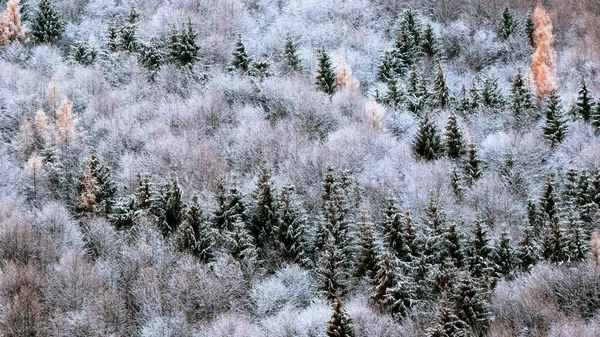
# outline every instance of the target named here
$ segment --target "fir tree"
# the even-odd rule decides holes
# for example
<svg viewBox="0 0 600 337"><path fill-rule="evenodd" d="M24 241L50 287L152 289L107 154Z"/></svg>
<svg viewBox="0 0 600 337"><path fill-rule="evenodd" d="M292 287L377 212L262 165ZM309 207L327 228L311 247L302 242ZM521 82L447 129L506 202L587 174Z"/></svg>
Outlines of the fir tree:
<svg viewBox="0 0 600 337"><path fill-rule="evenodd" d="M326 337L354 337L355 335L352 318L347 314L340 299L340 295L334 298L333 308L333 312L331 318L327 323L326 332Z"/></svg>
<svg viewBox="0 0 600 337"><path fill-rule="evenodd" d="M567 262L569 258L569 248L566 234L563 228L559 224L557 220L553 223L548 225L545 229L542 235L541 250L541 256L547 260L556 263Z"/></svg>
<svg viewBox="0 0 600 337"><path fill-rule="evenodd" d="M248 268L254 265L257 259L257 250L251 234L247 230L245 225L240 216L238 215L234 217L231 227L231 231L227 231L226 236L226 240L229 251L233 258L242 263L244 267Z"/></svg>
<svg viewBox="0 0 600 337"><path fill-rule="evenodd" d="M437 159L443 154L443 148L441 142L441 138L436 128L430 119L428 113L420 120L419 130L413 144L413 150L418 157L424 160L429 161Z"/></svg>
<svg viewBox="0 0 600 337"><path fill-rule="evenodd" d="M489 243L486 226L482 221L477 221L468 249L468 257L469 269L474 277L489 282L493 269L493 263L492 259L493 255L493 250Z"/></svg>
<svg viewBox="0 0 600 337"><path fill-rule="evenodd" d="M552 177L549 173L546 177L544 184L542 195L540 199L540 205L545 217L550 220L554 220L557 214L557 210L558 198L556 193L555 188L554 182Z"/></svg>
<svg viewBox="0 0 600 337"><path fill-rule="evenodd" d="M484 335L488 327L491 315L489 307L485 298L486 291L480 288L475 280L466 272L461 272L457 278L457 283L454 289L452 298L454 303L454 310L456 315L460 320L465 322L477 335Z"/></svg>
<svg viewBox="0 0 600 337"><path fill-rule="evenodd" d="M114 21L111 21L108 31L107 48L109 52L116 52L119 46L118 35L117 30L115 26Z"/></svg>
<svg viewBox="0 0 600 337"><path fill-rule="evenodd" d="M95 61L97 56L97 51L92 47L85 41L76 41L72 47L74 60L79 63L86 66L92 65Z"/></svg>
<svg viewBox="0 0 600 337"><path fill-rule="evenodd" d="M79 201L77 207L78 211L84 212L99 213L105 215L110 215L116 192L116 188L111 178L110 170L99 162L95 154L92 154L87 164L78 187L79 195Z"/></svg>
<svg viewBox="0 0 600 337"><path fill-rule="evenodd" d="M443 234L443 240L444 246L443 250L448 257L452 259L452 263L458 268L462 268L465 258L464 254L463 249L462 239L460 234L456 228L456 224L453 220Z"/></svg>
<svg viewBox="0 0 600 337"><path fill-rule="evenodd" d="M240 34L238 34L238 39L237 39L234 51L232 54L233 56L232 60L230 64L230 69L236 71L241 72L239 73L244 74L249 71L251 63L251 59L248 55Z"/></svg>
<svg viewBox="0 0 600 337"><path fill-rule="evenodd" d="M443 72L440 64L438 62L438 71L435 79L434 80L434 86L435 98L439 107L443 109L447 107L450 101L449 90L446 84Z"/></svg>
<svg viewBox="0 0 600 337"><path fill-rule="evenodd" d="M301 61L298 55L298 47L297 45L290 36L287 36L285 43L283 57L283 67L284 73L288 74L296 72L302 72L302 68Z"/></svg>
<svg viewBox="0 0 600 337"><path fill-rule="evenodd" d="M462 201L464 195L463 180L462 174L461 174L457 168L457 166L453 166L452 172L451 175L451 184L452 190L455 196L458 200L458 201Z"/></svg>
<svg viewBox="0 0 600 337"><path fill-rule="evenodd" d="M536 246L534 241L532 229L528 227L523 230L522 238L518 245L517 252L517 260L519 267L522 271L528 271L536 264L539 259Z"/></svg>
<svg viewBox="0 0 600 337"><path fill-rule="evenodd" d="M140 63L147 71L150 79L153 80L156 75L160 69L166 57L159 42L155 39L151 39L148 43L141 43L139 53L140 51Z"/></svg>
<svg viewBox="0 0 600 337"><path fill-rule="evenodd" d="M588 243L589 239L586 235L581 221L575 218L574 214L570 214L569 219L569 225L567 233L567 241L569 256L569 261L576 262L583 261L586 257L588 250Z"/></svg>
<svg viewBox="0 0 600 337"><path fill-rule="evenodd" d="M524 32L527 39L532 47L535 47L535 42L533 34L534 32L534 24L533 20L532 15L533 14L529 13L527 15Z"/></svg>
<svg viewBox="0 0 600 337"><path fill-rule="evenodd" d="M445 296L440 303L436 318L431 327L426 330L426 337L463 337L469 335L468 329L466 327L466 323L458 318L455 313L453 305L452 305Z"/></svg>
<svg viewBox="0 0 600 337"><path fill-rule="evenodd" d="M498 29L498 34L502 39L506 40L515 33L518 29L518 20L514 16L514 14L510 11L509 7L505 7L502 16L502 21Z"/></svg>
<svg viewBox="0 0 600 337"><path fill-rule="evenodd" d="M433 58L437 56L439 52L436 39L432 27L428 24L424 31L423 37L423 41L421 45L422 51L424 55L430 58Z"/></svg>
<svg viewBox="0 0 600 337"><path fill-rule="evenodd" d="M471 110L472 109L471 102L468 97L467 94L466 90L466 86L463 84L461 88L461 93L457 108L460 112L464 113Z"/></svg>
<svg viewBox="0 0 600 337"><path fill-rule="evenodd" d="M418 253L415 246L416 242L416 233L409 213L408 212L403 216L399 211L389 217L385 224L384 235L384 242L387 248L402 262L410 262L414 256Z"/></svg>
<svg viewBox="0 0 600 337"><path fill-rule="evenodd" d="M465 152L465 148L462 133L458 127L455 114L451 113L448 119L444 136L445 144L445 148L449 158L453 159L457 159L461 157Z"/></svg>
<svg viewBox="0 0 600 337"><path fill-rule="evenodd" d="M592 126L594 126L596 130L596 135L600 134L600 103L598 103L597 105L596 103L596 108L593 110L592 115L590 119Z"/></svg>
<svg viewBox="0 0 600 337"><path fill-rule="evenodd" d="M148 177L149 176L142 175L141 173L137 173L137 186L134 194L136 206L137 209L141 209L143 210L151 208L151 190L152 186Z"/></svg>
<svg viewBox="0 0 600 337"><path fill-rule="evenodd" d="M190 18L187 23L183 25L180 31L178 31L173 27L170 40L170 56L173 61L180 66L185 67L192 67L199 59L198 52L199 54L199 48L195 41L197 35L193 27Z"/></svg>
<svg viewBox="0 0 600 337"><path fill-rule="evenodd" d="M392 306L393 300L390 296L391 289L396 285L399 273L400 273L398 260L392 253L384 252L378 258L376 273L373 280L374 284L373 294L370 297L371 304L381 312L389 312Z"/></svg>
<svg viewBox="0 0 600 337"><path fill-rule="evenodd" d="M195 256L205 263L211 261L214 256L213 250L215 245L214 238L214 234L207 221L198 203L197 195L194 195L190 204L187 208L182 226L184 228L183 249L191 252Z"/></svg>
<svg viewBox="0 0 600 337"><path fill-rule="evenodd" d="M394 47L393 52L394 58L397 60L398 64L395 69L403 70L409 68L416 64L417 60L420 55L420 49L417 43L418 40L415 40L414 34L410 31L408 25L405 23L401 25L401 26L397 33Z"/></svg>
<svg viewBox="0 0 600 337"><path fill-rule="evenodd" d="M336 90L336 78L334 70L329 56L323 47L319 52L318 59L318 66L316 80L316 84L319 89L329 95L333 95Z"/></svg>
<svg viewBox="0 0 600 337"><path fill-rule="evenodd" d="M250 224L250 231L254 238L258 248L263 249L274 242L275 230L278 223L278 216L277 206L272 185L270 169L262 167L254 194L255 203Z"/></svg>
<svg viewBox="0 0 600 337"><path fill-rule="evenodd" d="M337 296L344 296L346 293L349 281L348 264L348 257L338 244L336 244L334 237L329 235L323 249L319 252L317 270L317 274L320 281L319 289L322 295L329 300L333 300Z"/></svg>
<svg viewBox="0 0 600 337"><path fill-rule="evenodd" d="M545 124L543 127L543 131L546 139L550 142L552 147L554 147L561 143L566 137L567 127L566 122L564 121L559 99L556 91L552 91L549 97L546 109L546 119Z"/></svg>
<svg viewBox="0 0 600 337"><path fill-rule="evenodd" d="M157 218L162 234L166 237L177 230L183 219L183 212L182 191L177 177L173 174L168 181L163 184L155 197L151 201L151 211Z"/></svg>
<svg viewBox="0 0 600 337"><path fill-rule="evenodd" d="M482 102L486 107L493 108L501 108L504 104L504 100L501 93L498 88L497 79L493 78L489 78L484 81L484 86L481 94L481 98Z"/></svg>
<svg viewBox="0 0 600 337"><path fill-rule="evenodd" d="M467 147L467 158L465 163L464 170L465 177L468 183L471 184L480 178L482 174L482 170L481 167L482 163L478 156L474 143L470 143Z"/></svg>
<svg viewBox="0 0 600 337"><path fill-rule="evenodd" d="M500 239L498 243L495 248L495 253L494 255L497 272L498 275L506 277L508 279L512 279L515 270L517 265L517 257L515 252L513 248L510 243L510 238L508 237L508 233L502 231Z"/></svg>
<svg viewBox="0 0 600 337"><path fill-rule="evenodd" d="M480 91L477 87L477 83L473 82L470 90L471 104L471 109L474 110L478 109L480 105L481 101L481 96Z"/></svg>
<svg viewBox="0 0 600 337"><path fill-rule="evenodd" d="M532 104L531 94L529 90L525 84L524 79L520 72L515 76L511 89L511 109L514 116L518 124L522 124L524 115L527 111L533 108L533 102Z"/></svg>
<svg viewBox="0 0 600 337"><path fill-rule="evenodd" d="M38 9L31 25L31 36L35 43L47 43L54 44L59 41L64 31L64 25L50 0L40 0L38 4Z"/></svg>
<svg viewBox="0 0 600 337"><path fill-rule="evenodd" d="M418 13L411 9L406 9L403 14L402 25L406 26L406 31L410 34L414 41L421 41L422 27L421 23L418 17Z"/></svg>
<svg viewBox="0 0 600 337"><path fill-rule="evenodd" d="M386 94L383 99L383 103L395 109L399 109L400 105L403 100L403 94L398 86L398 81L395 79L390 79L388 82L388 89Z"/></svg>
<svg viewBox="0 0 600 337"><path fill-rule="evenodd" d="M137 12L135 7L135 3L132 3L126 24L120 29L119 44L121 49L131 52L137 51L137 41L136 34L138 23L139 14Z"/></svg>
<svg viewBox="0 0 600 337"><path fill-rule="evenodd" d="M377 76L377 80L386 83L391 80L395 78L398 73L399 75L402 71L401 67L399 66L399 62L396 58L394 49L386 50L381 57L380 63L378 67Z"/></svg>
<svg viewBox="0 0 600 337"><path fill-rule="evenodd" d="M277 218L279 222L277 227L278 237L283 249L282 256L286 261L297 263L301 265L308 265L308 257L306 243L306 216L297 197L294 186L288 185L282 187L277 209L279 214Z"/></svg>
<svg viewBox="0 0 600 337"><path fill-rule="evenodd" d="M358 241L358 251L356 255L356 259L354 275L356 277L366 277L371 280L375 275L377 263L377 259L379 255L379 249L375 237L372 224L368 220L364 214L357 225L359 238Z"/></svg>
<svg viewBox="0 0 600 337"><path fill-rule="evenodd" d="M580 117L586 122L590 122L593 112L593 99L590 94L588 89L584 77L581 80L581 86L578 97L575 110L576 114Z"/></svg>

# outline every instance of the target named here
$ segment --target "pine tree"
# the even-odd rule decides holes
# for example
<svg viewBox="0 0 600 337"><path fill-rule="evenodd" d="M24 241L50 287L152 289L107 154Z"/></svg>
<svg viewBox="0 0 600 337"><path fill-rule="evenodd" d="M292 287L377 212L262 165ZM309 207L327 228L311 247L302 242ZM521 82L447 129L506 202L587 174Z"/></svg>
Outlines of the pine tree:
<svg viewBox="0 0 600 337"><path fill-rule="evenodd" d="M333 236L329 234L323 248L319 253L317 269L317 274L320 281L319 289L322 295L329 300L333 300L337 296L344 296L346 293L350 276L348 272L348 257L343 249L341 249L341 245L337 245Z"/></svg>
<svg viewBox="0 0 600 337"><path fill-rule="evenodd" d="M396 53L394 49L384 51L380 63L378 67L377 76L377 80L386 83L392 79L396 78L397 74L401 74L402 70L396 57Z"/></svg>
<svg viewBox="0 0 600 337"><path fill-rule="evenodd" d="M517 260L519 267L522 271L529 271L537 262L539 258L533 236L533 232L531 228L528 227L523 230L522 238L518 245L517 252Z"/></svg>
<svg viewBox="0 0 600 337"><path fill-rule="evenodd" d="M484 81L484 86L481 95L482 102L486 107L493 108L501 108L504 104L504 100L501 93L498 88L497 79L493 78L489 78Z"/></svg>
<svg viewBox="0 0 600 337"><path fill-rule="evenodd" d="M438 62L438 71L435 79L434 80L434 86L435 98L439 107L443 109L447 107L450 101L449 90L446 84L443 72L440 64Z"/></svg>
<svg viewBox="0 0 600 337"><path fill-rule="evenodd" d="M462 268L465 260L465 257L463 249L462 239L461 235L456 228L456 223L453 221L451 221L447 229L443 234L443 242L444 246L443 250L448 258L451 258L454 265L459 268Z"/></svg>
<svg viewBox="0 0 600 337"><path fill-rule="evenodd" d="M552 147L554 147L561 143L566 137L567 129L567 125L563 118L559 98L556 91L552 91L549 97L546 109L546 119L545 124L543 127L543 131L546 139L550 142Z"/></svg>
<svg viewBox="0 0 600 337"><path fill-rule="evenodd" d="M455 313L452 303L450 303L446 297L443 297L440 303L436 318L431 327L426 330L426 337L462 337L470 335L466 327L466 323L458 318Z"/></svg>
<svg viewBox="0 0 600 337"><path fill-rule="evenodd" d="M336 296L333 305L333 313L330 320L327 322L326 333L326 337L354 337L355 335L352 318L347 314L340 299L340 296Z"/></svg>
<svg viewBox="0 0 600 337"><path fill-rule="evenodd" d="M411 9L406 9L403 14L402 25L406 26L406 31L410 34L414 41L419 42L422 38L421 33L422 35L422 26L420 21L418 17L418 13Z"/></svg>
<svg viewBox="0 0 600 337"><path fill-rule="evenodd" d="M383 252L378 258L376 273L373 281L374 287L372 295L370 297L371 304L381 312L389 312L393 300L390 296L390 291L396 284L400 272L398 259L393 254L388 252Z"/></svg>
<svg viewBox="0 0 600 337"><path fill-rule="evenodd" d="M370 223L364 214L357 225L359 234L358 245L358 251L356 255L356 261L354 269L354 277L366 277L371 280L375 275L377 264L377 259L379 255L379 247L377 245L372 223Z"/></svg>
<svg viewBox="0 0 600 337"><path fill-rule="evenodd" d="M546 177L543 188L543 193L540 199L540 204L542 212L543 210L544 217L550 220L554 220L557 214L558 197L557 196L552 175L548 174Z"/></svg>
<svg viewBox="0 0 600 337"><path fill-rule="evenodd" d="M591 124L595 127L597 136L599 133L600 135L600 103L598 103L597 105L596 103L596 108L597 109L593 110L592 115L590 119Z"/></svg>
<svg viewBox="0 0 600 337"><path fill-rule="evenodd" d="M530 43L531 47L535 47L535 42L533 34L534 32L534 24L532 16L532 14L528 12L526 20L524 33Z"/></svg>
<svg viewBox="0 0 600 337"><path fill-rule="evenodd" d="M40 0L38 4L38 9L31 25L31 34L32 38L35 43L48 43L53 44L59 41L64 31L64 24L60 19L50 0Z"/></svg>
<svg viewBox="0 0 600 337"><path fill-rule="evenodd" d="M284 73L289 74L296 72L300 73L303 69L302 68L301 61L298 55L298 46L289 35L288 37L287 35L285 43L283 57L283 67Z"/></svg>
<svg viewBox="0 0 600 337"><path fill-rule="evenodd" d="M511 109L514 116L518 125L516 126L520 126L523 122L524 115L527 111L532 109L533 105L531 97L531 93L525 84L524 79L520 72L515 76L511 89Z"/></svg>
<svg viewBox="0 0 600 337"><path fill-rule="evenodd" d="M437 56L439 52L434 32L432 27L428 24L424 31L423 37L423 41L421 45L422 51L424 55L430 58L433 58Z"/></svg>
<svg viewBox="0 0 600 337"><path fill-rule="evenodd" d="M464 171L465 177L468 183L471 184L480 178L482 174L482 170L481 167L482 163L478 156L474 143L470 143L467 147L467 158L464 167Z"/></svg>
<svg viewBox="0 0 600 337"><path fill-rule="evenodd" d="M282 256L286 261L297 263L301 265L305 265L309 264L306 243L306 216L297 197L294 186L287 185L282 187L277 209L279 213L278 217L278 237L283 247Z"/></svg>
<svg viewBox="0 0 600 337"><path fill-rule="evenodd" d="M498 29L498 34L502 39L506 40L515 33L518 29L518 20L514 16L514 14L510 11L509 7L505 7L502 16L502 21Z"/></svg>
<svg viewBox="0 0 600 337"><path fill-rule="evenodd" d="M419 130L413 144L413 149L416 155L420 158L427 161L438 159L443 154L443 148L441 142L441 138L436 128L430 119L428 113L420 120Z"/></svg>
<svg viewBox="0 0 600 337"><path fill-rule="evenodd" d="M592 117L593 111L593 99L590 94L588 89L584 77L581 80L581 86L578 97L575 110L576 114L580 117L586 122L590 122Z"/></svg>
<svg viewBox="0 0 600 337"><path fill-rule="evenodd" d="M465 152L465 148L462 133L458 127L455 114L451 113L448 119L446 126L446 131L444 135L445 144L445 148L448 155L451 159L457 159L461 157Z"/></svg>
<svg viewBox="0 0 600 337"><path fill-rule="evenodd" d="M484 335L488 327L491 315L490 309L485 298L486 291L480 288L475 280L466 272L461 272L457 278L457 283L454 289L452 298L454 303L454 310L457 317L469 325L474 332L478 335Z"/></svg>
<svg viewBox="0 0 600 337"><path fill-rule="evenodd" d="M462 201L464 195L463 180L464 180L462 176L462 175L457 168L457 166L453 166L452 172L451 175L451 184L452 190L455 196L458 200L458 201Z"/></svg>
<svg viewBox="0 0 600 337"><path fill-rule="evenodd" d="M109 52L116 52L119 46L118 35L114 22L114 21L111 21L108 31L107 48Z"/></svg>
<svg viewBox="0 0 600 337"><path fill-rule="evenodd" d="M413 35L409 30L408 26L404 22L400 28L396 35L395 45L393 51L394 56L398 63L396 69L404 70L411 67L416 64L417 60L420 55L420 49Z"/></svg>
<svg viewBox="0 0 600 337"><path fill-rule="evenodd" d="M192 67L199 59L198 52L199 54L199 48L195 41L197 35L193 27L190 18L187 23L183 25L180 31L176 30L173 26L170 41L170 58L178 65L184 67Z"/></svg>
<svg viewBox="0 0 600 337"><path fill-rule="evenodd" d="M498 243L495 248L495 252L494 257L498 276L500 277L504 276L508 279L512 279L517 265L517 256L513 248L510 243L510 238L508 237L508 233L502 231L500 239Z"/></svg>
<svg viewBox="0 0 600 337"><path fill-rule="evenodd" d="M335 74L329 55L325 51L324 47L319 51L318 60L318 66L316 80L316 84L319 89L329 95L333 95L336 90L336 78Z"/></svg>
<svg viewBox="0 0 600 337"><path fill-rule="evenodd" d="M416 233L412 223L412 220L408 211L405 216L398 212L389 217L384 226L384 242L388 250L394 253L399 260L403 262L410 262L413 257L417 255L416 246Z"/></svg>
<svg viewBox="0 0 600 337"><path fill-rule="evenodd" d="M234 52L232 53L233 57L229 67L233 71L237 71L242 74L246 74L250 69L251 59L248 55L246 51L245 46L241 38L241 34L238 34L238 39L237 39Z"/></svg>
<svg viewBox="0 0 600 337"><path fill-rule="evenodd" d="M569 261L576 262L583 261L586 257L588 250L588 243L589 239L586 235L581 221L575 218L574 214L569 214L569 225L567 233L567 243L568 247L567 250L569 254Z"/></svg>
<svg viewBox="0 0 600 337"><path fill-rule="evenodd" d="M277 204L275 198L271 178L271 173L268 168L262 167L254 194L255 203L250 224L250 231L254 238L258 248L263 249L274 243L275 231L278 224L278 217Z"/></svg>

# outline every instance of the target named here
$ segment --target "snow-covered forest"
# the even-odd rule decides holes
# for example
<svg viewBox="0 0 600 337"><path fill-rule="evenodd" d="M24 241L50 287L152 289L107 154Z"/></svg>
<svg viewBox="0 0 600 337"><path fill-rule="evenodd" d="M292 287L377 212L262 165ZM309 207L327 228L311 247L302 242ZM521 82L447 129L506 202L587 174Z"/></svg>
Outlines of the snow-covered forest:
<svg viewBox="0 0 600 337"><path fill-rule="evenodd" d="M438 336L600 336L600 129L600 1L389 0L0 0L0 336L132 336L280 337Z"/></svg>

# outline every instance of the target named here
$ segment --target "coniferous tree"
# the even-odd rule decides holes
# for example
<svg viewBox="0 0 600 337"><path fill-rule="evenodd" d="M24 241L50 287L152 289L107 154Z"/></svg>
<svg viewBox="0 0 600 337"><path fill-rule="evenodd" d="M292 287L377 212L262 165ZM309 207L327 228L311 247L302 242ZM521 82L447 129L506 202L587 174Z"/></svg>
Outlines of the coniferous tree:
<svg viewBox="0 0 600 337"><path fill-rule="evenodd" d="M403 100L403 94L398 86L398 81L395 79L390 79L388 82L388 89L386 94L382 102L393 108L398 109L400 105Z"/></svg>
<svg viewBox="0 0 600 337"><path fill-rule="evenodd" d="M404 10L402 21L402 25L405 25L408 33L412 36L413 40L417 42L421 41L422 37L422 26L420 20L416 11L411 9Z"/></svg>
<svg viewBox="0 0 600 337"><path fill-rule="evenodd" d="M163 184L158 192L151 201L151 211L157 218L160 230L165 237L176 231L183 220L183 211L182 192L179 180L173 173L168 181Z"/></svg>
<svg viewBox="0 0 600 337"><path fill-rule="evenodd" d="M586 257L588 250L588 244L589 238L585 235L585 231L582 225L582 221L575 218L573 214L569 214L569 225L567 233L567 241L569 256L569 261L576 262L583 261Z"/></svg>
<svg viewBox="0 0 600 337"><path fill-rule="evenodd" d="M438 46L432 26L428 24L425 29L423 35L423 41L421 45L422 51L425 56L432 58L438 56L439 52Z"/></svg>
<svg viewBox="0 0 600 337"><path fill-rule="evenodd" d="M578 97L575 110L576 114L580 117L586 122L590 122L592 117L593 111L593 99L586 85L585 79L583 77L581 80L581 86Z"/></svg>
<svg viewBox="0 0 600 337"><path fill-rule="evenodd" d="M558 198L555 189L554 181L553 180L552 175L548 174L546 178L544 183L542 195L540 199L540 206L543 213L544 217L550 220L554 220L557 214L557 210Z"/></svg>
<svg viewBox="0 0 600 337"><path fill-rule="evenodd" d="M92 154L86 165L85 169L78 187L79 195L79 201L77 207L80 212L99 213L105 215L110 214L112 209L116 192L116 188L112 180L109 168L101 164L95 154Z"/></svg>
<svg viewBox="0 0 600 337"><path fill-rule="evenodd" d="M325 51L324 47L319 51L318 58L318 66L316 80L316 84L319 89L329 95L333 95L336 90L336 78L334 70L329 55Z"/></svg>
<svg viewBox="0 0 600 337"><path fill-rule="evenodd" d="M489 243L486 226L482 221L477 221L476 226L473 232L472 237L469 243L468 252L468 257L469 269L472 275L476 278L481 279L487 282L491 282L491 276L493 272L493 250Z"/></svg>
<svg viewBox="0 0 600 337"><path fill-rule="evenodd" d="M379 255L379 247L377 245L372 223L369 222L364 214L357 225L359 238L358 241L358 250L356 256L356 261L354 271L354 277L367 277L369 280L374 278L377 267L377 259Z"/></svg>
<svg viewBox="0 0 600 337"><path fill-rule="evenodd" d="M470 92L471 102L471 109L474 110L479 108L481 101L481 96L480 91L477 87L477 85L474 81L471 86Z"/></svg>
<svg viewBox="0 0 600 337"><path fill-rule="evenodd" d="M136 34L138 23L139 14L137 12L135 7L135 3L132 3L129 14L127 20L125 24L120 30L119 42L120 48L126 51L132 52L137 51L137 39Z"/></svg>
<svg viewBox="0 0 600 337"><path fill-rule="evenodd" d="M237 218L240 217L240 221L244 223L247 221L246 208L241 192L237 189L237 181L233 183L228 191L222 178L217 185L217 190L215 194L215 198L217 202L217 207L213 215L215 227L221 231L232 230L232 225Z"/></svg>
<svg viewBox="0 0 600 337"><path fill-rule="evenodd" d="M443 148L441 142L441 138L434 124L430 119L428 113L420 120L419 130L413 144L413 150L418 157L424 160L429 161L437 159L443 154Z"/></svg>
<svg viewBox="0 0 600 337"><path fill-rule="evenodd" d="M378 67L377 76L377 80L386 83L391 80L395 78L397 75L402 73L402 70L396 57L395 49L386 50L381 57L380 63Z"/></svg>
<svg viewBox="0 0 600 337"><path fill-rule="evenodd" d="M326 333L326 337L354 337L355 335L352 318L348 315L344 308L340 296L336 296L334 300L333 307L333 313L330 320L327 322Z"/></svg>
<svg viewBox="0 0 600 337"><path fill-rule="evenodd" d="M236 42L235 48L232 54L233 56L230 65L230 70L240 72L241 74L245 74L249 71L252 59L248 55L244 44L241 38L241 34L238 34L238 38Z"/></svg>
<svg viewBox="0 0 600 337"><path fill-rule="evenodd" d="M255 202L253 213L250 223L250 231L254 238L258 248L263 249L274 243L275 231L278 224L278 211L271 179L271 174L269 168L262 167L254 194Z"/></svg>
<svg viewBox="0 0 600 337"><path fill-rule="evenodd" d="M552 147L554 147L561 143L566 137L567 127L566 123L563 118L559 98L556 91L552 91L549 97L546 109L546 119L545 124L543 127L543 131L546 139L550 142Z"/></svg>
<svg viewBox="0 0 600 337"><path fill-rule="evenodd" d="M35 43L48 43L53 44L59 41L64 31L64 25L50 0L40 0L38 4L38 9L31 25L31 36Z"/></svg>
<svg viewBox="0 0 600 337"><path fill-rule="evenodd" d="M530 43L531 47L535 47L535 42L533 34L534 32L534 24L531 12L527 14L524 33Z"/></svg>
<svg viewBox="0 0 600 337"><path fill-rule="evenodd" d="M183 25L180 31L178 31L173 27L170 40L170 55L172 60L178 65L188 67L192 67L199 59L198 52L199 54L199 48L195 41L197 35L193 27L190 18L187 23Z"/></svg>
<svg viewBox="0 0 600 337"><path fill-rule="evenodd" d="M447 298L444 296L440 303L436 318L431 327L426 330L426 337L461 337L468 336L469 334L466 323L458 318L455 313L453 305L449 302Z"/></svg>
<svg viewBox="0 0 600 337"><path fill-rule="evenodd" d="M417 60L420 55L420 49L415 38L413 33L409 29L407 24L403 23L397 33L394 48L393 50L394 56L398 63L395 69L399 69L402 71L411 67L416 64ZM397 72L400 76L402 74Z"/></svg>
<svg viewBox="0 0 600 337"><path fill-rule="evenodd" d="M341 246L336 244L334 237L330 235L327 239L322 250L318 253L317 274L320 281L319 288L322 295L329 300L333 300L337 296L343 296L346 294L350 277L348 270L348 258Z"/></svg>
<svg viewBox="0 0 600 337"><path fill-rule="evenodd" d="M458 268L462 268L465 260L465 256L463 250L462 238L456 227L456 223L453 221L451 221L447 229L443 234L443 240L444 246L443 250L448 258L452 259L453 264Z"/></svg>
<svg viewBox="0 0 600 337"><path fill-rule="evenodd" d="M494 257L498 276L500 277L504 276L508 279L512 279L515 270L517 265L517 257L515 252L513 248L510 243L510 239L507 232L502 232L498 243L495 248L495 252Z"/></svg>
<svg viewBox="0 0 600 337"><path fill-rule="evenodd" d="M525 84L524 79L520 72L515 76L511 89L511 109L516 122L518 127L521 127L524 121L525 115L527 112L533 108L533 105L530 91Z"/></svg>
<svg viewBox="0 0 600 337"><path fill-rule="evenodd" d="M522 238L518 245L517 252L517 260L519 267L522 271L529 271L537 262L539 258L533 235L533 232L531 228L528 227L523 230Z"/></svg>
<svg viewBox="0 0 600 337"><path fill-rule="evenodd" d="M459 101L457 107L458 111L464 113L469 111L472 109L471 102L468 96L467 95L466 86L463 84L461 87L461 92Z"/></svg>
<svg viewBox="0 0 600 337"><path fill-rule="evenodd" d="M556 220L555 222L547 226L542 234L541 253L542 258L555 263L567 262L569 258L569 247L565 231Z"/></svg>
<svg viewBox="0 0 600 337"><path fill-rule="evenodd" d="M252 236L247 229L240 215L236 215L231 226L231 230L226 232L226 244L233 258L241 262L243 266L247 268L252 266L255 264L258 257L257 250Z"/></svg>
<svg viewBox="0 0 600 337"><path fill-rule="evenodd" d="M453 166L452 172L451 175L451 181L450 181L453 193L458 200L458 201L462 201L464 195L463 180L464 180L461 173L457 168L457 166Z"/></svg>
<svg viewBox="0 0 600 337"><path fill-rule="evenodd" d="M472 331L477 335L484 335L487 330L491 316L491 313L485 297L486 291L478 286L477 282L466 272L461 272L457 278L457 282L453 292L452 298L454 303L454 310L457 317L469 325Z"/></svg>
<svg viewBox="0 0 600 337"><path fill-rule="evenodd" d="M502 16L502 21L498 29L498 35L505 40L516 33L519 24L512 11L510 11L509 7L505 7Z"/></svg>
<svg viewBox="0 0 600 337"><path fill-rule="evenodd" d="M448 119L444 136L445 144L445 148L448 155L451 159L458 159L464 154L465 150L462 133L458 127L455 114L451 113Z"/></svg>
<svg viewBox="0 0 600 337"><path fill-rule="evenodd" d="M166 56L159 42L155 39L151 39L149 42L140 44L139 52L140 54L140 63L147 71L150 79L153 80L155 76L158 72L163 64L165 60Z"/></svg>
<svg viewBox="0 0 600 337"><path fill-rule="evenodd" d="M443 109L447 107L450 101L449 90L446 84L443 72L440 64L438 62L438 71L435 79L434 80L434 86L435 98L439 107Z"/></svg>
<svg viewBox="0 0 600 337"><path fill-rule="evenodd" d="M74 60L79 63L86 66L92 65L95 61L97 56L97 51L92 47L85 41L76 41L72 47Z"/></svg>
<svg viewBox="0 0 600 337"><path fill-rule="evenodd" d="M489 78L484 81L484 85L483 89L481 93L481 100L483 104L487 107L492 108L501 108L504 104L504 100L501 93L498 88L497 79L493 78Z"/></svg>
<svg viewBox="0 0 600 337"><path fill-rule="evenodd" d="M119 46L118 35L118 33L113 20L112 22L111 20L108 31L107 46L108 51L113 52L117 51Z"/></svg>
<svg viewBox="0 0 600 337"><path fill-rule="evenodd" d="M480 178L482 174L481 164L483 164L479 158L474 144L470 143L467 147L467 158L465 163L464 170L465 177L468 183L471 184Z"/></svg>
<svg viewBox="0 0 600 337"><path fill-rule="evenodd" d="M385 224L384 233L384 242L387 248L396 255L399 260L403 262L410 262L413 257L417 255L416 239L416 232L414 226L413 228L412 220L408 212L403 216L399 211L389 217Z"/></svg>
<svg viewBox="0 0 600 337"><path fill-rule="evenodd" d="M282 187L277 209L279 213L277 218L279 222L277 228L279 241L282 243L282 256L285 260L303 265L309 264L308 258L306 238L306 218L305 213L298 201L294 186L288 185Z"/></svg>
<svg viewBox="0 0 600 337"><path fill-rule="evenodd" d="M190 204L187 208L182 225L183 228L182 249L189 251L195 256L205 263L211 261L214 256L213 250L215 245L214 234L207 221L198 203L197 195L194 195Z"/></svg>
<svg viewBox="0 0 600 337"><path fill-rule="evenodd" d="M302 68L301 61L298 55L298 47L297 45L290 36L287 36L285 43L283 57L283 67L284 73L288 74L296 72L302 72Z"/></svg>
<svg viewBox="0 0 600 337"><path fill-rule="evenodd" d="M596 130L596 134L600 134L600 103L597 103L596 106L597 107L593 110L591 118L590 118L592 126L594 126Z"/></svg>
<svg viewBox="0 0 600 337"><path fill-rule="evenodd" d="M393 300L390 296L390 290L396 285L399 273L400 273L398 260L391 252L384 252L378 257L377 262L376 274L373 280L374 287L372 295L370 297L370 301L375 308L382 312L389 312L392 306Z"/></svg>

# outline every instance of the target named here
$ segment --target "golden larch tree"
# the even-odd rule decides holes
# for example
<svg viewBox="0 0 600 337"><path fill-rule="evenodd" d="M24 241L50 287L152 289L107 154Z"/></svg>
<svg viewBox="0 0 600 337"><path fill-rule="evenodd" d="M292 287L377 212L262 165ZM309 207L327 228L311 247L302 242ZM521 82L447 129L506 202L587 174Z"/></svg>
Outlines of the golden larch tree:
<svg viewBox="0 0 600 337"><path fill-rule="evenodd" d="M28 30L21 24L20 7L19 0L8 0L6 12L0 17L0 46L6 46L15 41L24 43L26 39L26 34Z"/></svg>
<svg viewBox="0 0 600 337"><path fill-rule="evenodd" d="M554 90L556 85L555 53L551 46L554 40L552 31L553 27L548 14L540 3L535 8L533 14L534 29L533 33L533 37L535 49L532 62L532 76L538 97L543 98Z"/></svg>

